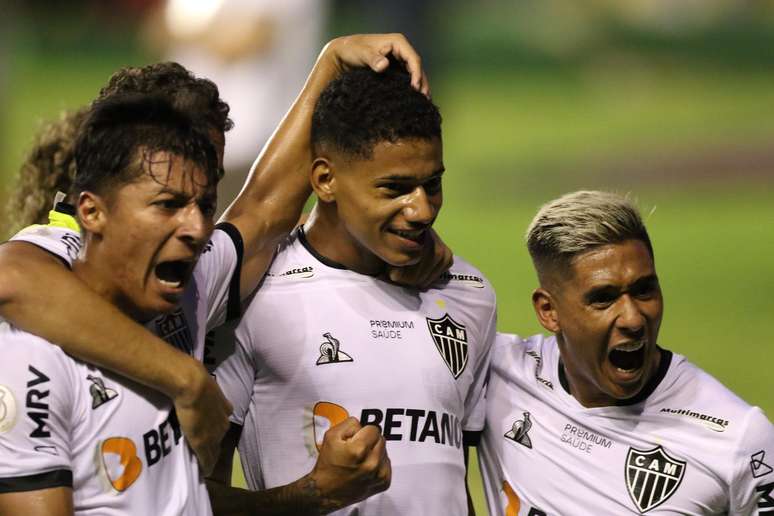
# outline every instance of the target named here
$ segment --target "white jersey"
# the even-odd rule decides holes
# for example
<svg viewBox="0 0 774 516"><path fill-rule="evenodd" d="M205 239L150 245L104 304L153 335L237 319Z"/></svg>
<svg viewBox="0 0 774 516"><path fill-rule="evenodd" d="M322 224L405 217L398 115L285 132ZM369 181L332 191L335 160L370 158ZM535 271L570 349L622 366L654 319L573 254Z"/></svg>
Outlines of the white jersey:
<svg viewBox="0 0 774 516"><path fill-rule="evenodd" d="M496 321L495 293L479 271L458 258L442 284L423 292L401 287L345 269L316 254L307 244L299 229L282 245L262 285L249 305L236 332L236 351L216 370L216 378L234 407L233 422L244 426L238 450L250 489L265 489L289 483L311 471L326 429L352 415L365 424L377 424L385 437L392 468L392 484L387 491L345 509L337 514L430 515L467 514L463 440L482 430L484 421L484 383ZM219 351L226 347L218 341Z"/></svg>
<svg viewBox="0 0 774 516"><path fill-rule="evenodd" d="M536 336L523 340L514 335L498 334L494 348L487 397L487 422L479 456L490 512L497 515L598 515L649 514L732 515L774 514L774 427L759 408L749 406L712 377L681 356L664 350L658 372L642 393L625 405L584 409L568 392L555 337Z"/></svg>
<svg viewBox="0 0 774 516"><path fill-rule="evenodd" d="M171 401L163 395L110 372L69 357L59 347L3 323L0 327L0 344L4 353L0 369L0 493L36 490L54 487L72 487L75 514L122 515L126 514L193 515L212 514L207 492L194 455L185 443ZM215 231L195 268L178 310L150 321L146 327L170 343L198 358L203 359L206 332L225 318L229 305L238 307L238 281L241 258L241 237L232 225ZM66 236L77 237L77 233L59 228L37 226L19 233L13 240L32 242L45 247L67 263L71 262Z"/></svg>

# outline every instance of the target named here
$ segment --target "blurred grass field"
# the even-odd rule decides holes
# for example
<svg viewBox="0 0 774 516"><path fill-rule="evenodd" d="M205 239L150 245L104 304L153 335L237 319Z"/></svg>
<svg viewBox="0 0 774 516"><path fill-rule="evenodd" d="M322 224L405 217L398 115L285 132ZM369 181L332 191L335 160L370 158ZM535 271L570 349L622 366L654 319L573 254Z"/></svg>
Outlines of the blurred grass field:
<svg viewBox="0 0 774 516"><path fill-rule="evenodd" d="M730 72L710 67L665 66L650 68L628 64L617 70L591 67L576 73L515 70L477 70L464 67L448 69L433 79L434 96L444 115L445 163L445 205L436 227L454 250L481 269L498 289L499 330L526 335L540 331L530 305L530 294L537 284L523 242L523 232L540 203L576 188L611 188L634 195L643 209L653 239L666 307L660 338L661 346L686 355L748 401L774 415L774 376L769 375L773 354L770 329L774 315L774 163L749 163L748 153L765 156L774 134L769 114L774 106L773 71ZM6 148L1 157L4 183L8 184L39 121L92 99L111 72L120 66L143 63L145 56L127 52L52 57L19 51L10 64L8 101L2 126ZM471 480L479 514L486 514L477 473ZM740 166L717 169L716 162L738 154Z"/></svg>

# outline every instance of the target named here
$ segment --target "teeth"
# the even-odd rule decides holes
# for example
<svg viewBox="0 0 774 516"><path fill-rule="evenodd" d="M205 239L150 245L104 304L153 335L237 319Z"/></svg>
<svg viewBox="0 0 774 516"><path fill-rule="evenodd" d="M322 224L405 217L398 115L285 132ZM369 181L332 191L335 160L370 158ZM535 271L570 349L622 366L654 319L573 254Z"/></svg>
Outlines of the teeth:
<svg viewBox="0 0 774 516"><path fill-rule="evenodd" d="M615 347L616 350L626 352L632 352L640 350L644 345L644 341L637 341L639 342L634 342L621 345Z"/></svg>
<svg viewBox="0 0 774 516"><path fill-rule="evenodd" d="M180 281L173 282L160 279L159 280L159 281L162 285L173 288L179 288L182 284L182 282Z"/></svg>
<svg viewBox="0 0 774 516"><path fill-rule="evenodd" d="M394 232L400 236L405 237L411 239L416 239L420 237L424 230L407 231L401 230L393 230Z"/></svg>

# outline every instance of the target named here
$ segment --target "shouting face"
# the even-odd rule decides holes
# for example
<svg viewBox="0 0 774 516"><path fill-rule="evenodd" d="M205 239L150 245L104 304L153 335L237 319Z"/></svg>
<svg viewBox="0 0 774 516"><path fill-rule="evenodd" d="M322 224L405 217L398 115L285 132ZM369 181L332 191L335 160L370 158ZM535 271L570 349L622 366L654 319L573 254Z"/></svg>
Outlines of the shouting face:
<svg viewBox="0 0 774 516"><path fill-rule="evenodd" d="M107 195L100 197L88 193L82 194L79 204L79 215L87 236L86 256L81 268L86 270L87 280L98 291L136 319L146 320L160 313L171 311L178 303L200 255L212 232L216 200L215 185L208 183L207 177L200 167L175 155L164 152L155 152L142 159L143 172L133 181L116 187Z"/></svg>
<svg viewBox="0 0 774 516"><path fill-rule="evenodd" d="M660 355L657 345L657 337L663 311L663 302L652 256L641 240L628 240L621 243L600 246L573 258L569 274L555 273L548 289L538 289L533 297L538 315L544 326L557 334L561 355L572 394L585 406L609 406L636 396L657 371Z"/></svg>

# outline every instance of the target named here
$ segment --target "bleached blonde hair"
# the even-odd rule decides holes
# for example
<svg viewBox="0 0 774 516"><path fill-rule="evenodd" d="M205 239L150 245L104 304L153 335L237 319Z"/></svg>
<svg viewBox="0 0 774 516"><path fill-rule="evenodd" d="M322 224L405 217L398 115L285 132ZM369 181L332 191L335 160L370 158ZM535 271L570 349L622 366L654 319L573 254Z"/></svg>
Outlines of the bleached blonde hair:
<svg viewBox="0 0 774 516"><path fill-rule="evenodd" d="M538 211L528 228L526 234L527 246L538 275L542 283L544 274L549 271L569 272L574 257L600 246L619 243L628 240L641 240L647 247L652 258L653 251L650 239L638 209L628 197L606 191L577 191L562 196L543 205Z"/></svg>

